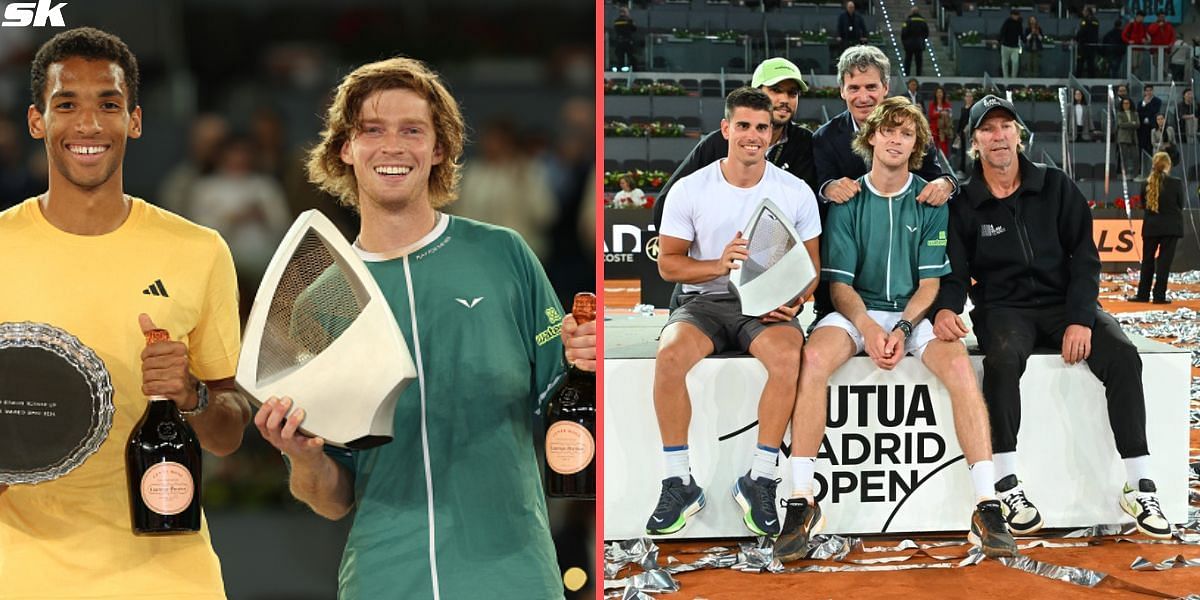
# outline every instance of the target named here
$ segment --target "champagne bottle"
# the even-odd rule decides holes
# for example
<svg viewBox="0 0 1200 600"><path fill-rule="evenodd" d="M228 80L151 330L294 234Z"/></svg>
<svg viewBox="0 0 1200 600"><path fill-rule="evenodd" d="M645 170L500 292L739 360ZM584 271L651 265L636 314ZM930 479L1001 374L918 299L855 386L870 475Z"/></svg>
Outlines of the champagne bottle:
<svg viewBox="0 0 1200 600"><path fill-rule="evenodd" d="M195 433L183 418L174 402L165 396L149 396L147 409L135 427L126 448L126 457L132 527L135 534L150 535L191 533L199 531L201 523L200 495L201 467L201 449ZM156 328L146 333L147 345L169 339L168 331Z"/></svg>
<svg viewBox="0 0 1200 600"><path fill-rule="evenodd" d="M562 498L595 499L595 419L596 413L595 374L570 366L564 383L549 401L546 418L545 456L546 460L545 483L548 496ZM595 319L595 294L580 293L575 296L572 313L579 326Z"/></svg>

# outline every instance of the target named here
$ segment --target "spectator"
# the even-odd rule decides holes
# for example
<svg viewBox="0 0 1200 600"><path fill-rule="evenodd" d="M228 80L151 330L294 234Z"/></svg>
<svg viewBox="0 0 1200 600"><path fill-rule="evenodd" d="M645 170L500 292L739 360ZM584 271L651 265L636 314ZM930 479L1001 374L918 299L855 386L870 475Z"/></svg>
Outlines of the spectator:
<svg viewBox="0 0 1200 600"><path fill-rule="evenodd" d="M1125 177L1137 177L1140 173L1140 159L1141 155L1138 140L1140 126L1138 114L1134 109L1133 101L1127 97L1118 97L1117 130L1118 156L1126 172Z"/></svg>
<svg viewBox="0 0 1200 600"><path fill-rule="evenodd" d="M1166 153L1172 157L1172 161L1176 160L1177 156L1177 150L1176 145L1178 141L1174 127L1168 124L1164 114L1160 113L1156 115L1154 128L1151 131L1151 142L1154 153Z"/></svg>
<svg viewBox="0 0 1200 600"><path fill-rule="evenodd" d="M916 68L915 74L919 76L923 75L923 56L929 35L929 28L927 23L921 15L917 6L913 6L906 22L902 25L901 38L905 53L905 73L913 74L912 65L915 58ZM914 99L914 104L918 107L922 105Z"/></svg>
<svg viewBox="0 0 1200 600"><path fill-rule="evenodd" d="M620 191L614 196L613 205L614 208L644 208L646 201L644 192L635 186L635 182L631 176L627 174L620 177L619 182Z"/></svg>
<svg viewBox="0 0 1200 600"><path fill-rule="evenodd" d="M11 121L0 116L0 211L20 203L24 200L46 190L45 184L37 181L31 174L24 159L24 147L21 140L22 131Z"/></svg>
<svg viewBox="0 0 1200 600"><path fill-rule="evenodd" d="M1154 95L1154 89L1152 85L1145 85L1143 89L1143 98L1138 107L1138 111L1140 127L1139 132L1139 147L1145 152L1150 153L1152 149L1150 131L1154 128L1155 118L1162 110L1162 101Z"/></svg>
<svg viewBox="0 0 1200 600"><path fill-rule="evenodd" d="M969 151L970 145L969 141L968 122L969 112L975 101L975 94L973 90L967 89L964 94L964 103L959 116L956 127L956 144L961 151L959 164L961 173L969 173L968 166Z"/></svg>
<svg viewBox="0 0 1200 600"><path fill-rule="evenodd" d="M1135 46L1130 57L1130 70L1136 75L1141 76L1140 70L1145 54L1144 46L1150 42L1150 37L1144 20L1146 13L1142 10L1138 10L1133 21L1127 24L1122 32L1122 40L1126 46Z"/></svg>
<svg viewBox="0 0 1200 600"><path fill-rule="evenodd" d="M1128 89L1127 85L1123 84L1118 84L1115 93L1118 106L1121 99L1128 99L1129 97Z"/></svg>
<svg viewBox="0 0 1200 600"><path fill-rule="evenodd" d="M1142 198L1146 201L1142 235L1143 240L1141 272L1137 295L1126 299L1132 301L1168 304L1167 293L1170 267L1174 256L1176 245L1183 234L1181 205L1185 198L1182 180L1168 175L1172 165L1172 159L1165 153L1156 153L1153 157L1153 170L1142 190ZM1153 299L1151 293L1153 287Z"/></svg>
<svg viewBox="0 0 1200 600"><path fill-rule="evenodd" d="M613 52L613 62L612 67L616 70L637 70L634 52L634 38L637 28L627 7L620 7L617 18L613 22L612 36Z"/></svg>
<svg viewBox="0 0 1200 600"><path fill-rule="evenodd" d="M1162 79L1166 72L1166 64L1168 56L1177 37L1175 29L1166 19L1165 13L1160 10L1157 14L1157 20L1146 28L1150 43L1154 47L1152 50L1154 58L1152 64L1155 70L1151 77L1158 79Z"/></svg>
<svg viewBox="0 0 1200 600"><path fill-rule="evenodd" d="M1100 23L1094 14L1094 10L1089 6L1083 10L1080 24L1075 36L1077 47L1077 63L1075 72L1078 76L1092 78L1096 78L1096 60L1100 39Z"/></svg>
<svg viewBox="0 0 1200 600"><path fill-rule="evenodd" d="M843 49L852 46L857 45L865 41L866 37L866 27L865 22L862 16L856 12L856 8L853 1L847 1L845 7L845 12L839 16L838 23L838 35L841 40Z"/></svg>
<svg viewBox="0 0 1200 600"><path fill-rule="evenodd" d="M1068 121L1068 130L1071 139L1076 142L1091 141L1094 127L1084 94L1081 89L1073 89L1073 95L1072 106Z"/></svg>
<svg viewBox="0 0 1200 600"><path fill-rule="evenodd" d="M520 143L515 125L500 117L485 125L479 138L480 158L465 165L458 201L450 208L462 216L484 222L507 227L516 231L543 263L548 258L550 245L548 229L556 217L557 206L545 167L527 155Z"/></svg>
<svg viewBox="0 0 1200 600"><path fill-rule="evenodd" d="M1025 69L1031 78L1040 76L1040 55L1044 47L1044 34L1035 16L1028 17L1027 26L1023 35L1023 43L1027 55Z"/></svg>
<svg viewBox="0 0 1200 600"><path fill-rule="evenodd" d="M1107 75L1110 78L1116 78L1120 77L1120 67L1125 55L1125 43L1122 37L1122 22L1119 16L1114 21L1113 28L1106 33L1102 40L1103 55L1105 60Z"/></svg>
<svg viewBox="0 0 1200 600"><path fill-rule="evenodd" d="M1191 81L1188 75L1192 54L1192 49L1184 43L1182 39L1176 39L1173 43L1172 47L1169 52L1170 74L1172 81L1184 82Z"/></svg>
<svg viewBox="0 0 1200 600"><path fill-rule="evenodd" d="M1193 142L1197 140L1197 118L1200 113L1200 106L1197 106L1194 96L1193 90L1189 87L1184 89L1182 99L1174 108L1176 119L1174 122L1178 123L1180 140L1185 143Z"/></svg>
<svg viewBox="0 0 1200 600"><path fill-rule="evenodd" d="M213 171L218 153L229 134L229 126L225 117L215 114L203 114L195 118L190 129L188 145L188 157L169 171L164 178L159 190L160 206L177 214L182 214L189 206L190 195L196 180Z"/></svg>
<svg viewBox="0 0 1200 600"><path fill-rule="evenodd" d="M951 114L951 106L947 98L943 87L939 86L935 89L933 99L927 107L927 113L934 144L940 149L942 153L948 156L950 139L953 135L953 122Z"/></svg>
<svg viewBox="0 0 1200 600"><path fill-rule="evenodd" d="M924 104L918 91L919 87L918 79L910 78L906 83L906 87L907 89L906 94L910 101L916 106L923 106Z"/></svg>
<svg viewBox="0 0 1200 600"><path fill-rule="evenodd" d="M999 31L999 36L1001 55L1001 64L1002 78L1016 78L1018 74L1018 67L1020 58L1022 29L1019 10L1014 8L1010 13L1010 18L1004 22Z"/></svg>

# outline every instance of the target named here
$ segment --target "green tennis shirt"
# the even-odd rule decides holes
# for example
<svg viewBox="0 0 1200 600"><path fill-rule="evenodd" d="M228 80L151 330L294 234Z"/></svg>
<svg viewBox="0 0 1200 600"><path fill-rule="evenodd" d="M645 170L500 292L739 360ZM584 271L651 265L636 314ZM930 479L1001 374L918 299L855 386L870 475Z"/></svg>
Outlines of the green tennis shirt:
<svg viewBox="0 0 1200 600"><path fill-rule="evenodd" d="M359 251L386 297L408 345L420 377L406 388L396 404L393 442L365 451L347 451L327 446L327 452L352 473L356 506L339 573L339 597L343 600L501 598L523 599L562 598L563 592L534 447L535 416L564 371L559 331L563 312L540 264L522 239L510 230L444 214L435 230L411 247L385 256ZM363 365L364 370L388 365Z"/></svg>
<svg viewBox="0 0 1200 600"><path fill-rule="evenodd" d="M845 203L832 205L829 209L822 242L822 276L824 280L852 285L861 297L868 310L903 311L922 278L938 278L950 272L946 251L948 206L931 207L915 200L928 182L911 173L903 189L890 196L881 195L868 181L868 174L858 178L862 191Z"/></svg>

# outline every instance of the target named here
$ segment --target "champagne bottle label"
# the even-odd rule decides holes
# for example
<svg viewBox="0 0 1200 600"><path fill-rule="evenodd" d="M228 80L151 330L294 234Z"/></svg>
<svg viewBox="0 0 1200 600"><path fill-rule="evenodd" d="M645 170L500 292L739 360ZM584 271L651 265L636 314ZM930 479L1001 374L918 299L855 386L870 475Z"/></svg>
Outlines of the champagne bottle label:
<svg viewBox="0 0 1200 600"><path fill-rule="evenodd" d="M141 495L144 502L151 511L163 515L173 515L183 512L191 503L194 492L194 482L190 471L179 463L167 461L155 464L147 469L141 480Z"/></svg>
<svg viewBox="0 0 1200 600"><path fill-rule="evenodd" d="M580 472L590 464L594 456L595 446L592 434L582 425L569 421L559 421L554 423L548 428L545 440L545 453L547 464L553 471L565 475L570 475Z"/></svg>

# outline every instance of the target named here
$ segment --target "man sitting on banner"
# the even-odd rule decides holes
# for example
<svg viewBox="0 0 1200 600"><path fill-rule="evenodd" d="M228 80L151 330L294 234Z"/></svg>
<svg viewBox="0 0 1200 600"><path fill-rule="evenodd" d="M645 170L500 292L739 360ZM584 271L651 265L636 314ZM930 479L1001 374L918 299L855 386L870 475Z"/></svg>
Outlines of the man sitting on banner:
<svg viewBox="0 0 1200 600"><path fill-rule="evenodd" d="M691 475L688 454L688 429L692 410L684 379L693 366L709 354L731 350L748 351L764 364L768 379L759 401L759 432L750 470L734 484L734 496L744 509L746 526L757 535L776 535L780 529L776 506L776 460L794 400L803 334L795 317L812 289L796 290L799 296L791 305L781 306L760 318L744 316L738 297L728 291L729 272L749 256L742 229L764 197L774 202L797 231L814 265L819 265L818 242L820 227L815 197L807 184L767 161L766 154L772 134L772 101L763 91L741 87L727 96L721 130L727 141L727 156L678 181L666 211L660 231L659 271L665 280L684 284L679 308L672 313L662 332L656 358L653 395L666 466L660 498L645 527L650 534L669 534L681 530L690 516L705 506L703 491Z"/></svg>
<svg viewBox="0 0 1200 600"><path fill-rule="evenodd" d="M792 497L787 501L784 527L775 545L775 557L784 562L805 557L809 539L823 525L824 517L814 497L815 460L825 432L827 385L831 374L863 349L880 368L891 371L907 353L915 355L947 388L953 409L955 429L969 468L978 503L971 520L969 538L989 556L1015 556L1016 544L1008 531L993 489L993 470L985 406L964 343L937 339L925 315L938 293L939 278L950 271L945 249L948 207L919 203L916 199L928 182L911 172L921 165L922 155L914 150L927 147L932 133L920 109L903 96L883 100L860 127L853 142L854 151L872 166L858 181L861 190L846 202L829 208L822 252L822 278L829 282L835 311L816 323L804 351L797 403L793 414Z"/></svg>
<svg viewBox="0 0 1200 600"><path fill-rule="evenodd" d="M974 174L963 187L964 196L951 205L948 253L951 267L933 309L935 334L945 342L963 338L969 331L960 317L968 292L975 306L971 316L984 357L983 389L992 423L992 445L995 452L996 487L1011 531L1025 535L1039 530L1044 522L1036 507L1027 499L1016 474L1016 446L1021 404L1020 380L1035 345L1058 346L1067 365L1084 361L1105 387L1110 425L1128 476L1118 503L1134 518L1139 530L1153 537L1170 538L1171 528L1159 505L1154 482L1150 478L1141 358L1116 321L1098 306L1100 258L1092 236L1092 219L1085 196L1061 169L1031 162L1022 153L1027 129L1011 102L989 95L972 106L969 119L971 151L977 158Z"/></svg>

